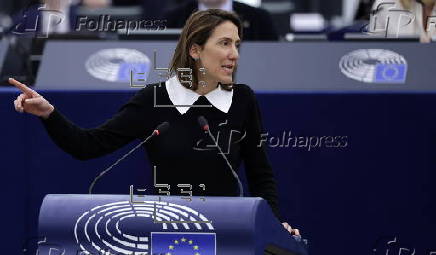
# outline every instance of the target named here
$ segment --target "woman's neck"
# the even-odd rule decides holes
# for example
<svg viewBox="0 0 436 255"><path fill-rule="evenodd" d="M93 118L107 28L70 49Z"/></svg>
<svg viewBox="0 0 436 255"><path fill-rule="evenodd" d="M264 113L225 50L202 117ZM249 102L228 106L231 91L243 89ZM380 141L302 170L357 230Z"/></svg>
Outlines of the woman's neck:
<svg viewBox="0 0 436 255"><path fill-rule="evenodd" d="M197 90L195 92L201 95L205 95L216 88L217 86L212 84L212 82L209 82L205 85L207 86L202 86L204 85L200 84L197 86Z"/></svg>

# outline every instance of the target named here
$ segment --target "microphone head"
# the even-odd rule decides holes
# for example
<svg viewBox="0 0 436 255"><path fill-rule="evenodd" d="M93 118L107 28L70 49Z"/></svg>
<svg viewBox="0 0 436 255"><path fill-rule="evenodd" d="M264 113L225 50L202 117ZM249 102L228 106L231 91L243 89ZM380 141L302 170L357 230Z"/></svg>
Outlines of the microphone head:
<svg viewBox="0 0 436 255"><path fill-rule="evenodd" d="M205 131L209 130L209 127L208 122L204 116L199 116L198 118L198 122L202 129Z"/></svg>
<svg viewBox="0 0 436 255"><path fill-rule="evenodd" d="M167 121L164 122L157 126L154 133L157 135L159 135L165 132L169 129L169 122L165 122Z"/></svg>

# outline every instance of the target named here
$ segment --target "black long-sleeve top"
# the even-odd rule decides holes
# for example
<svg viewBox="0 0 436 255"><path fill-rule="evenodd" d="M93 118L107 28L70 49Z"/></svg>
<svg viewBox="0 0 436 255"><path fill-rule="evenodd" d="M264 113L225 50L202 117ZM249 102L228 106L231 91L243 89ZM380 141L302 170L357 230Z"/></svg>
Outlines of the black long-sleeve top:
<svg viewBox="0 0 436 255"><path fill-rule="evenodd" d="M135 139L144 139L154 130L156 126L165 121L170 122L170 127L164 134L152 138L145 146L147 153L152 165L157 167L157 183L170 185L170 191L174 190L178 191L177 184L193 184L193 196L238 196L238 185L228 166L211 139L200 127L198 123L198 116L202 115L208 120L211 131L237 173L242 160L244 161L248 184L251 196L258 196L267 200L276 216L280 219L275 181L264 147L259 145L262 128L260 113L254 93L247 85L237 84L233 86L233 93L231 106L226 113L214 107L190 107L186 113L182 114L174 107L159 107L163 105L169 106L173 105L164 83L149 85L141 90L111 118L97 128L89 129L82 129L69 121L56 109L43 123L50 136L59 147L77 159L85 160L98 157L112 152ZM192 105L211 105L206 96L201 96ZM205 190L198 188L200 184L205 184Z"/></svg>

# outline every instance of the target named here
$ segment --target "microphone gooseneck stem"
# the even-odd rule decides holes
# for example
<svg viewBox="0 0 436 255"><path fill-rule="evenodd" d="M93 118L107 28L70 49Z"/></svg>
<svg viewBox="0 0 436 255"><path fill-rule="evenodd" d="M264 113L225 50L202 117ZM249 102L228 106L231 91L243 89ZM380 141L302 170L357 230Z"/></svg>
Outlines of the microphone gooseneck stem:
<svg viewBox="0 0 436 255"><path fill-rule="evenodd" d="M129 151L129 152L124 155L113 164L107 168L103 171L94 179L89 188L89 194L93 194L92 193L93 188L98 180L115 166L124 159L128 156L145 143L152 137L156 135L159 135L160 133L158 129L155 129L151 135L150 135L139 144Z"/></svg>
<svg viewBox="0 0 436 255"><path fill-rule="evenodd" d="M218 144L215 138L210 131L209 127L208 129L207 127L206 131L209 135L210 137L213 141L216 147L218 148L219 152L222 156L223 157L236 180L237 180L239 189L239 197L243 197L243 187L238 175L237 174L234 170L227 158L225 154L223 152L221 148Z"/></svg>

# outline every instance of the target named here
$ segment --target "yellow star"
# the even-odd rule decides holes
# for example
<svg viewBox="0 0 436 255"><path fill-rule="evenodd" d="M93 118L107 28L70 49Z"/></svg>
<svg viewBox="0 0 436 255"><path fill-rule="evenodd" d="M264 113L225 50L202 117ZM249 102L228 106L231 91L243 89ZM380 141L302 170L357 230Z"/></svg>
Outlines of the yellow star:
<svg viewBox="0 0 436 255"><path fill-rule="evenodd" d="M186 239L184 238L181 239L182 242L186 242Z"/></svg>
<svg viewBox="0 0 436 255"><path fill-rule="evenodd" d="M173 244L172 246L171 244L169 247L170 250L173 250L174 248Z"/></svg>
<svg viewBox="0 0 436 255"><path fill-rule="evenodd" d="M193 255L201 255L199 254L201 253L197 252Z"/></svg>
<svg viewBox="0 0 436 255"><path fill-rule="evenodd" d="M169 252L164 255L173 255Z"/></svg>
<svg viewBox="0 0 436 255"><path fill-rule="evenodd" d="M199 248L200 247L196 245L194 246L193 247L194 250L198 250Z"/></svg>
<svg viewBox="0 0 436 255"><path fill-rule="evenodd" d="M191 240L189 240L188 243L191 244L194 242Z"/></svg>
<svg viewBox="0 0 436 255"><path fill-rule="evenodd" d="M174 241L175 244L179 244L179 241L177 240Z"/></svg>

